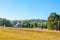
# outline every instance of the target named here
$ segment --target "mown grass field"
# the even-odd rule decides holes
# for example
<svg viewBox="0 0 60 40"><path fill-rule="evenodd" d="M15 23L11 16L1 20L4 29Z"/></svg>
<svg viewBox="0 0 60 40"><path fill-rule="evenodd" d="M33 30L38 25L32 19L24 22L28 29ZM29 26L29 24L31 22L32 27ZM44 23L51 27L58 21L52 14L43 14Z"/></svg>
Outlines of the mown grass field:
<svg viewBox="0 0 60 40"><path fill-rule="evenodd" d="M60 31L56 31L54 30L55 31L49 30L47 30L35 28L12 28L4 27L0 27L0 40L60 40Z"/></svg>

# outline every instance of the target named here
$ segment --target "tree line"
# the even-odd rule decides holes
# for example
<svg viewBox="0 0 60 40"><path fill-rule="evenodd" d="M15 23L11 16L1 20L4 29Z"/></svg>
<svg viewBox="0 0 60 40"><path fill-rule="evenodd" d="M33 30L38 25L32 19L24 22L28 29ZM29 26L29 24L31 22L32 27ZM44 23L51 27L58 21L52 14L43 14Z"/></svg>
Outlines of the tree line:
<svg viewBox="0 0 60 40"><path fill-rule="evenodd" d="M35 19L31 20L15 20L11 21L13 20L8 20L4 18L0 18L0 26L12 27L16 27L29 28L45 28L53 30L60 30L60 15L59 15L54 12L49 15L48 20Z"/></svg>
<svg viewBox="0 0 60 40"><path fill-rule="evenodd" d="M8 20L4 18L0 18L0 26L11 27L16 27L29 28L47 28L47 24L46 26L47 21L45 20L36 19L26 20Z"/></svg>

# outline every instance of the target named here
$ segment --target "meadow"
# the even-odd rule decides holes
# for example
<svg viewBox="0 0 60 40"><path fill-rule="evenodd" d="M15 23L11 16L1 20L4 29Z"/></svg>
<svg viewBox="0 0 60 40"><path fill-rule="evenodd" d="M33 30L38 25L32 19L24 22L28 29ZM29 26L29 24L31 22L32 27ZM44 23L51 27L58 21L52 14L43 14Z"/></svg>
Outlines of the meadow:
<svg viewBox="0 0 60 40"><path fill-rule="evenodd" d="M0 40L60 40L60 31L52 30L45 29L33 28L17 28L5 27L0 27Z"/></svg>

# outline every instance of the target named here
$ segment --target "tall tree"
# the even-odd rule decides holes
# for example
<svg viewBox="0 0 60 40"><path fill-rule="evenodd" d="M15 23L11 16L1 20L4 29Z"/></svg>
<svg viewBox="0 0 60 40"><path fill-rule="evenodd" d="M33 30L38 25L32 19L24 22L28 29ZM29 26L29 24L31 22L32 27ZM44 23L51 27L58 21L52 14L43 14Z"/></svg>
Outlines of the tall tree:
<svg viewBox="0 0 60 40"><path fill-rule="evenodd" d="M55 13L51 13L51 14L48 18L48 29L52 29L59 30L59 29L60 25L59 27L60 23L60 19L59 21L60 16ZM58 16L59 16L59 17L58 18Z"/></svg>
<svg viewBox="0 0 60 40"><path fill-rule="evenodd" d="M12 25L10 21L8 20L6 20L5 25L8 27L12 27Z"/></svg>

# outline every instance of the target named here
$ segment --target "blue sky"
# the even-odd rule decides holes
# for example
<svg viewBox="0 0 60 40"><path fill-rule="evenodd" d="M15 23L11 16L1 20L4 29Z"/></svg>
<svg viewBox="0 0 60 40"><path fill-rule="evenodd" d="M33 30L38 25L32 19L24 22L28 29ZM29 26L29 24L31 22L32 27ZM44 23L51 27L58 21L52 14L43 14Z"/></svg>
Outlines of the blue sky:
<svg viewBox="0 0 60 40"><path fill-rule="evenodd" d="M6 18L12 20L19 20L32 19L47 19L51 12L56 12L58 15L60 12L60 0L0 0L0 18Z"/></svg>

